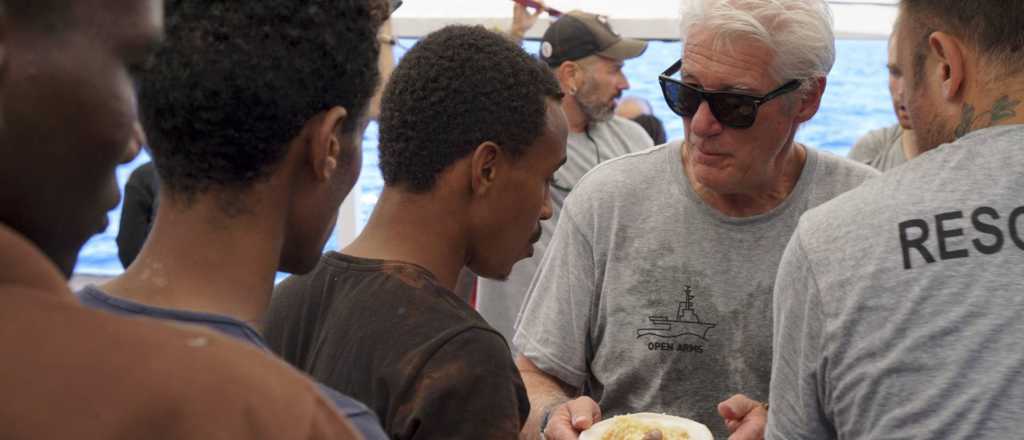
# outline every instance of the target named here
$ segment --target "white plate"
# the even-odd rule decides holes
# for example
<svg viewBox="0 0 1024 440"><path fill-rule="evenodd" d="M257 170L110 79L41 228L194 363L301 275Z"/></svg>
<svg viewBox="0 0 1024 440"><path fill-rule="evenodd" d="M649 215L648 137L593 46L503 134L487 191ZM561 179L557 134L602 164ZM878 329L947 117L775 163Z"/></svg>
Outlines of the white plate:
<svg viewBox="0 0 1024 440"><path fill-rule="evenodd" d="M624 417L628 416L640 421L652 421L668 427L685 429L689 435L691 440L713 440L713 436L709 429L704 425L698 422L685 418L655 413L636 413L632 414L622 415L607 419L602 421L594 425L589 429L581 433L579 440L601 440L602 436L611 429L615 422L620 417Z"/></svg>

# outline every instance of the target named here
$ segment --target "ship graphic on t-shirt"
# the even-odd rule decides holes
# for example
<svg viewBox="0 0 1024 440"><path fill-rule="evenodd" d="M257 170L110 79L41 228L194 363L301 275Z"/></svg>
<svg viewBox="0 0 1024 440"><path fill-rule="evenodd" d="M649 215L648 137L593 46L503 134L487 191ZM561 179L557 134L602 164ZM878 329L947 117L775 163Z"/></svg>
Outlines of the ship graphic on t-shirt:
<svg viewBox="0 0 1024 440"><path fill-rule="evenodd" d="M676 319L670 319L664 316L650 316L649 319L654 326L652 328L638 329L637 338L644 336L655 336L663 338L675 338L685 335L691 335L707 341L707 332L717 324L702 321L693 306L694 297L691 286L687 285L684 289L685 300L679 303Z"/></svg>

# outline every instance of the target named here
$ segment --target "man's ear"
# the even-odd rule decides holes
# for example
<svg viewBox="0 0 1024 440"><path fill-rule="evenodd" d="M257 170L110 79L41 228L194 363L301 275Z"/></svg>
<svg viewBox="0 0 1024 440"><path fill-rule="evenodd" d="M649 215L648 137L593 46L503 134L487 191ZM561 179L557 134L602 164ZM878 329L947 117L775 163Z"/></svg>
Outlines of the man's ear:
<svg viewBox="0 0 1024 440"><path fill-rule="evenodd" d="M799 104L798 113L798 122L802 123L811 119L819 109L827 84L827 79L823 77L809 79L814 85L804 95Z"/></svg>
<svg viewBox="0 0 1024 440"><path fill-rule="evenodd" d="M308 122L309 136L309 162L318 181L330 180L338 167L343 145L339 137L342 126L348 117L347 110L342 107L336 106L318 115Z"/></svg>
<svg viewBox="0 0 1024 440"><path fill-rule="evenodd" d="M490 141L486 141L478 146L474 151L471 160L471 190L474 195L482 195L490 191L499 176L499 166L503 153L501 147L495 143Z"/></svg>
<svg viewBox="0 0 1024 440"><path fill-rule="evenodd" d="M938 62L929 73L936 76L941 82L941 90L944 98L948 101L954 101L962 92L965 75L966 65L964 61L964 52L959 40L945 32L934 32L928 37L929 49L936 58Z"/></svg>
<svg viewBox="0 0 1024 440"><path fill-rule="evenodd" d="M582 71L578 63L571 61L565 61L557 69L556 76L563 88L563 92L570 96L575 95L578 90L578 83L582 75Z"/></svg>

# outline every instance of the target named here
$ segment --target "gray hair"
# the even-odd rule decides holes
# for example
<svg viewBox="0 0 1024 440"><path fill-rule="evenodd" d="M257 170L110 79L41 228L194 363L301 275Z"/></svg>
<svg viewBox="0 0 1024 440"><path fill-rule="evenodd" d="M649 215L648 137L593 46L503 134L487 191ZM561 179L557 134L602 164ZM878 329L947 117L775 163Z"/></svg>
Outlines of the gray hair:
<svg viewBox="0 0 1024 440"><path fill-rule="evenodd" d="M738 38L751 38L764 44L775 54L772 72L781 80L797 79L802 80L826 77L835 62L835 41L831 11L825 0L683 0L681 27L681 36L684 46L689 32L697 27L705 27L715 32L714 50L731 50L731 43ZM810 81L803 81L805 88L810 86Z"/></svg>

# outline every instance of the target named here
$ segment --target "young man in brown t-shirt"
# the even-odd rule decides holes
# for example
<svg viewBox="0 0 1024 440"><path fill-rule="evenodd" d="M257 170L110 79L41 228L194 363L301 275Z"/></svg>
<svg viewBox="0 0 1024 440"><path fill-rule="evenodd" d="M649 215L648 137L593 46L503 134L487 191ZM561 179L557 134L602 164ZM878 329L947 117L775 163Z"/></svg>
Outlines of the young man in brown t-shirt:
<svg viewBox="0 0 1024 440"><path fill-rule="evenodd" d="M265 332L272 348L317 379L368 404L381 417L386 431L394 439L516 439L529 412L529 401L504 338L451 292L464 265L483 277L504 278L515 262L529 256L540 233L540 221L551 217L549 186L553 173L564 163L567 123L559 104L562 93L550 72L505 37L478 27L452 26L427 36L407 53L391 77L382 101L380 163L386 185L369 222L358 238L341 253L327 253L312 274L288 279L276 289Z"/></svg>

